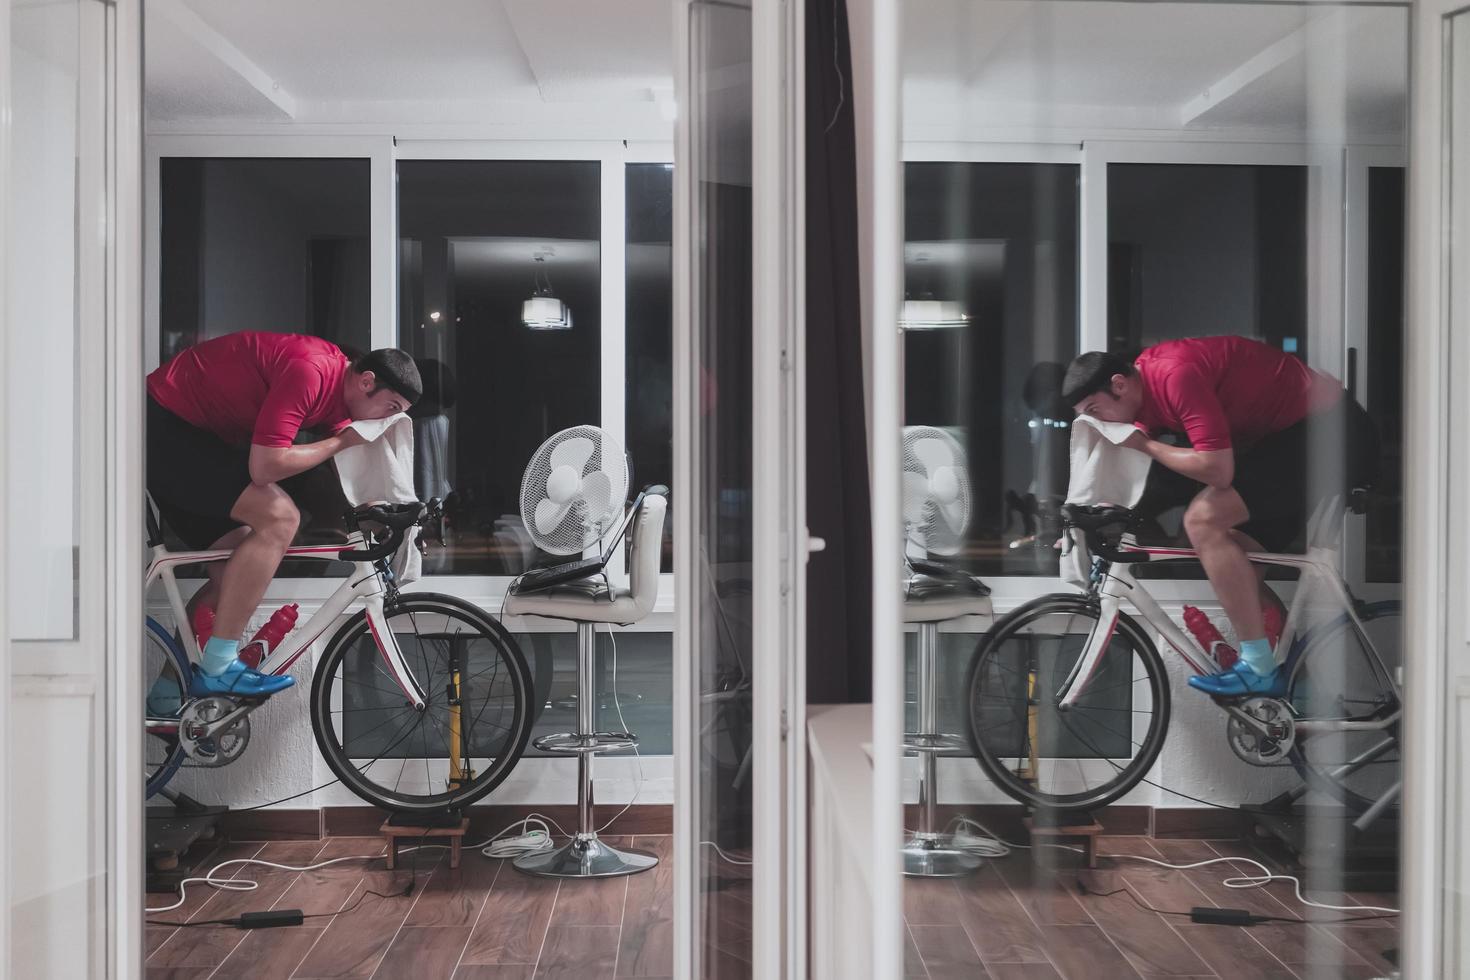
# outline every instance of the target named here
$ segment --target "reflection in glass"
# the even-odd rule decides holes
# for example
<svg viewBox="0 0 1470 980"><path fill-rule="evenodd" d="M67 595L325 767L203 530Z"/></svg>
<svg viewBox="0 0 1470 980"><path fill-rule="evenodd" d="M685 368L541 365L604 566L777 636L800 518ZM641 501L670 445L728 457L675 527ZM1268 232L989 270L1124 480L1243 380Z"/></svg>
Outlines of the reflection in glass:
<svg viewBox="0 0 1470 980"><path fill-rule="evenodd" d="M698 786L695 800L697 907L694 918L694 942L701 976L721 979L751 977L752 711L752 382L751 14L746 6L723 2L695 2L690 5L692 196L689 222L693 262L690 304L695 383L693 412L694 486L674 490L698 501L693 580L680 586L696 593L693 649L698 692L693 718Z"/></svg>
<svg viewBox="0 0 1470 980"><path fill-rule="evenodd" d="M199 341L243 330L312 334L361 351L370 350L370 165L367 159L257 159L164 157L160 162L160 363Z"/></svg>
<svg viewBox="0 0 1470 980"><path fill-rule="evenodd" d="M527 535L519 513L519 487L527 461L549 435L576 424L597 424L600 418L600 170L597 161L469 161L405 160L398 163L399 295L399 344L428 366L426 386L454 393L419 411L416 430L434 450L434 468L420 476L446 499L444 522L431 530L425 573L517 575L543 558ZM522 322L524 304L549 278L556 295L574 313L572 330L532 330Z"/></svg>
<svg viewBox="0 0 1470 980"><path fill-rule="evenodd" d="M626 168L626 350L627 448L635 464L634 487L673 483L672 436L673 169L669 163L630 164ZM672 514L666 520L662 569L672 571L671 534Z"/></svg>
<svg viewBox="0 0 1470 980"><path fill-rule="evenodd" d="M1353 949L1306 928L1270 937L1241 930L1224 948L1139 906L1185 912L1199 904L1240 906L1292 919L1312 914L1288 891L1231 892L1225 867L1165 871L1124 855L1183 864L1237 855L1296 870L1311 898L1358 915L1396 907L1400 754L1399 508L1402 410L1403 182L1398 168L1343 169L1392 156L1405 137L1407 10L1401 7L918 0L903 5L904 214L903 378L905 436L930 428L963 449L965 480L945 480L937 451L905 465L905 505L892 530L907 537L904 807L905 922L911 973L974 975L1020 960L1063 978L1260 971L1263 975L1391 973L1395 919L1374 920L1375 935ZM1134 506L1129 493L1092 494L1073 470L1116 451L1059 396L1068 363L1085 350L1127 354L1174 340L1223 335L1251 338L1290 376L1305 362L1364 404L1386 447L1373 482L1364 463L1373 442L1357 414L1302 413L1269 435L1314 418L1255 499L1290 503L1289 491L1322 506L1270 534L1287 556L1263 585L1247 570L1227 596L1261 597L1276 680L1241 695L1208 696L1186 682L1229 665L1243 644L1195 556L1118 551L1138 527L1132 513L1064 511L1064 502ZM1178 520L1206 486L1192 483L1162 529L1187 549L1205 519ZM1241 427L1221 495L1237 492L1260 437ZM967 491L973 501L969 527L955 542L945 532L949 502ZM1366 330L1350 336L1343 295L1363 284ZM1366 533L1343 534L1345 506L1367 507ZM1348 186L1361 189L1367 220L1344 221ZM1089 870L1080 845L1100 831L1104 856ZM1212 374L1194 390L1221 398ZM1157 455L1132 471L1140 485Z"/></svg>

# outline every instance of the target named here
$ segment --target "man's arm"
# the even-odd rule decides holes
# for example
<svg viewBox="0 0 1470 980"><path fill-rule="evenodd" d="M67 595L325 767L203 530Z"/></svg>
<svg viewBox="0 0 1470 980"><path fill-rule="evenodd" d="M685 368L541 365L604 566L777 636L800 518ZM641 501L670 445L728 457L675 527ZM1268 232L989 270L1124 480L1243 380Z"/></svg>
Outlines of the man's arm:
<svg viewBox="0 0 1470 980"><path fill-rule="evenodd" d="M275 483L313 468L347 447L364 444L366 440L350 427L316 442L287 446L269 446L252 443L248 465L252 482L261 485Z"/></svg>
<svg viewBox="0 0 1470 980"><path fill-rule="evenodd" d="M1232 448L1210 451L1200 451L1186 447L1177 447L1149 438L1143 431L1138 431L1129 436L1123 445L1144 453L1166 467L1186 477L1219 489L1229 488L1233 484L1234 470L1234 456Z"/></svg>

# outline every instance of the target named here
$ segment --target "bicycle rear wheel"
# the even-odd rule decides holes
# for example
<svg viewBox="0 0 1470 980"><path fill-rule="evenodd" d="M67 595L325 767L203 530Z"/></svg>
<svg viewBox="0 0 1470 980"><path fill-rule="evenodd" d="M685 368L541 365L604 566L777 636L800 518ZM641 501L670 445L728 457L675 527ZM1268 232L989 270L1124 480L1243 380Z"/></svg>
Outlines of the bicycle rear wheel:
<svg viewBox="0 0 1470 980"><path fill-rule="evenodd" d="M153 796L168 783L186 758L178 740L178 717L187 688L185 681L189 667L186 655L165 628L149 616L145 624L143 651L143 683L148 686L145 696L145 799Z"/></svg>
<svg viewBox="0 0 1470 980"><path fill-rule="evenodd" d="M1398 785L1402 775L1399 722L1393 719L1402 708L1389 676L1399 662L1401 611L1399 602L1370 603L1359 610L1365 631L1361 635L1346 616L1305 633L1301 653L1290 662L1289 699L1299 726L1311 722L1346 722L1382 725L1371 729L1296 735L1289 757L1309 788L1332 797L1359 814Z"/></svg>
<svg viewBox="0 0 1470 980"><path fill-rule="evenodd" d="M386 668L364 611L357 614L332 638L314 676L311 701L312 724L319 747L335 775L364 801L389 810L427 812L461 808L483 797L502 782L520 758L531 730L533 686L523 655L507 631L478 608L452 597L420 592L402 596L385 610L389 626L427 702L422 713L409 704Z"/></svg>
<svg viewBox="0 0 1470 980"><path fill-rule="evenodd" d="M970 665L966 682L970 745L978 762L999 788L1018 801L1033 807L1082 810L1104 806L1125 794L1146 774L1162 747L1170 711L1168 679L1156 648L1135 621L1122 613L1097 668L1077 702L1065 712L1057 709L1057 692L1075 664L1100 616L1099 608L1081 596L1060 594L1042 597L1005 616L981 641Z"/></svg>

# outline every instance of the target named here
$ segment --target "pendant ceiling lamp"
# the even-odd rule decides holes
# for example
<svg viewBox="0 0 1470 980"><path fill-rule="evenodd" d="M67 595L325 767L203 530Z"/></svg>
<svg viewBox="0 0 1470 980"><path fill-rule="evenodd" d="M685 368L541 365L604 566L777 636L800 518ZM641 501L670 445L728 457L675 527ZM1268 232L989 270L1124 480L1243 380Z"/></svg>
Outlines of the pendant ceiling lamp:
<svg viewBox="0 0 1470 980"><path fill-rule="evenodd" d="M538 252L534 257L536 264L533 293L522 305L522 323L526 328L534 330L570 330L573 325L571 309L561 300L554 296L544 261L547 254Z"/></svg>

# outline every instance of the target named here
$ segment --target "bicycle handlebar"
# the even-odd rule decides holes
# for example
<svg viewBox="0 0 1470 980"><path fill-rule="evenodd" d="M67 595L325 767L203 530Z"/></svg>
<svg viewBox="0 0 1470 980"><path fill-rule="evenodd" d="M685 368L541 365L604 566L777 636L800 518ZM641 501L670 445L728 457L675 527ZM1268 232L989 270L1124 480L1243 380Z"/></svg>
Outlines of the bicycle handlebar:
<svg viewBox="0 0 1470 980"><path fill-rule="evenodd" d="M377 524L390 532L385 540L364 550L346 549L338 553L339 560L355 562L375 562L388 558L398 550L408 529L437 514L440 510L440 502L436 499L426 504L418 501L402 504L377 504L354 509L346 515L347 525L355 531L363 523Z"/></svg>
<svg viewBox="0 0 1470 980"><path fill-rule="evenodd" d="M1122 551L1114 543L1128 530L1134 519L1134 513L1128 508L1109 506L1094 506L1064 505L1061 510L1065 525L1082 531L1089 550L1092 554L1114 563L1137 563L1149 561L1150 557L1147 553ZM1116 535L1104 533L1105 529L1116 529Z"/></svg>

